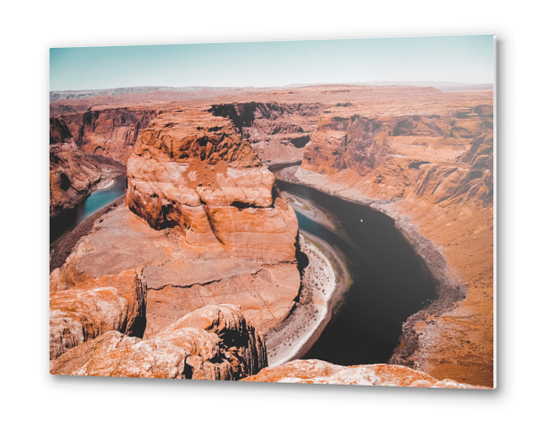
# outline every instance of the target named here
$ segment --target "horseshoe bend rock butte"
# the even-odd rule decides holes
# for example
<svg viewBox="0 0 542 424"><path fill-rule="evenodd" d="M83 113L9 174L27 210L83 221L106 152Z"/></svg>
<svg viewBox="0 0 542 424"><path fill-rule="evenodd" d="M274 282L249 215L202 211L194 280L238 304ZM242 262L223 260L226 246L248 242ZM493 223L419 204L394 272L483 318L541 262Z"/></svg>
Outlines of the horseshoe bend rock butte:
<svg viewBox="0 0 542 424"><path fill-rule="evenodd" d="M230 120L214 116L204 110L189 110L185 112L167 112L159 115L147 128L128 162L126 203L106 213L96 221L90 233L81 239L63 265L51 274L51 284L60 287L71 287L81 278L94 279L109 275L116 275L126 270L140 268L148 288L145 339L152 337L184 315L206 305L230 303L240 305L243 313L264 333L277 326L287 317L299 294L300 278L296 257L298 226L294 211L279 193L275 185L274 175L265 168Z"/></svg>
<svg viewBox="0 0 542 424"><path fill-rule="evenodd" d="M197 379L214 380L237 380L256 373L267 366L267 353L262 335L243 316L238 305L210 305L188 314L150 339L146 340L121 334L117 331L110 331L92 340L77 346L50 363L50 374L156 378Z"/></svg>
<svg viewBox="0 0 542 424"><path fill-rule="evenodd" d="M184 248L194 251L195 256L212 258L239 257L252 258L269 262L290 261L295 260L295 245L298 229L297 219L293 210L278 192L273 174L264 167L248 143L241 139L240 133L230 120L202 111L196 110L177 113L173 112L160 115L149 126L142 136L127 164L127 181L126 204L135 213L147 221L151 227L158 229L179 226L185 234Z"/></svg>

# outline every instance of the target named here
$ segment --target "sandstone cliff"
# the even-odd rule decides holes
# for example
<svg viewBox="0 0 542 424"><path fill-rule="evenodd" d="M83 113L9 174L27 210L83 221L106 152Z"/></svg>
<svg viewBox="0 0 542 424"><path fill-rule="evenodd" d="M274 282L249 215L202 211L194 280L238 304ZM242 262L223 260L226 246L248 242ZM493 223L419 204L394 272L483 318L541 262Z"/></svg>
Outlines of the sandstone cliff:
<svg viewBox="0 0 542 424"><path fill-rule="evenodd" d="M267 355L264 341L261 335L243 316L238 306L231 305L205 306L188 314L150 339L143 341L139 338L127 336L116 331L110 331L93 340L83 343L51 362L50 369L51 374L154 378L201 379L210 380L237 380L256 373L267 366Z"/></svg>
<svg viewBox="0 0 542 424"><path fill-rule="evenodd" d="M157 112L155 107L119 106L115 107L101 106L94 106L85 111L72 113L64 113L59 116L66 124L70 130L75 142L84 153L107 156L125 164L130 155L133 147L140 138L142 133Z"/></svg>
<svg viewBox="0 0 542 424"><path fill-rule="evenodd" d="M54 359L73 347L113 330L132 336L143 337L146 324L146 285L141 275L141 270L129 270L115 276L106 276L96 279L85 279L76 283L71 287L55 291L55 282L59 282L58 275L53 274L50 298L50 359Z"/></svg>
<svg viewBox="0 0 542 424"><path fill-rule="evenodd" d="M264 167L247 142L243 140L230 120L197 110L178 113L165 113L157 117L146 130L127 164L127 182L126 203L132 211L143 218L154 228L180 227L185 235L184 247L199 256L212 258L239 257L251 258L272 262L295 260L295 244L298 228L294 211L278 193L273 174Z"/></svg>
<svg viewBox="0 0 542 424"><path fill-rule="evenodd" d="M486 104L442 114L364 117L353 110L328 110L319 121L317 129L304 151L303 168L320 174L331 175L350 170L359 176L358 181L352 181L369 198L391 200L411 196L419 198L425 196L430 203L439 203L445 201L469 201L475 198L483 204L490 204L492 200L493 175L492 164L492 108Z"/></svg>
<svg viewBox="0 0 542 424"><path fill-rule="evenodd" d="M260 159L267 164L292 163L301 161L303 157L303 148L309 141L311 133L315 130L319 114L326 107L320 103L294 103L258 102L254 102L213 105L210 110L215 115L229 118L241 132L242 138L251 143L253 149Z"/></svg>
<svg viewBox="0 0 542 424"><path fill-rule="evenodd" d="M120 174L119 167L114 165L102 162L91 156L86 154L79 149L73 140L72 134L66 123L60 118L50 118L50 216L55 217L64 210L71 208L84 199L97 184Z"/></svg>
<svg viewBox="0 0 542 424"><path fill-rule="evenodd" d="M74 287L81 281L119 274L124 271L140 267L148 288L147 301L147 323L145 337L150 337L174 322L181 316L209 304L231 303L240 304L243 313L264 333L282 322L288 315L294 305L300 289L300 274L295 261L280 263L265 263L254 259L229 257L218 259L195 257L193 249L186 249L185 235L179 227L154 230L143 220L122 205L108 212L98 219L90 233L79 241L63 265L51 274L51 284L54 289Z"/></svg>

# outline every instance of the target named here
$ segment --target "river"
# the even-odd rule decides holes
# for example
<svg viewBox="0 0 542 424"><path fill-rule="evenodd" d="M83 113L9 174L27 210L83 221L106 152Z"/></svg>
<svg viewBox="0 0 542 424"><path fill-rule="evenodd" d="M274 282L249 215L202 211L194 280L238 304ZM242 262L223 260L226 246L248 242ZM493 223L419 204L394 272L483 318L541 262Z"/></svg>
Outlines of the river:
<svg viewBox="0 0 542 424"><path fill-rule="evenodd" d="M301 230L319 237L344 254L353 282L344 296L342 303L320 337L304 357L304 359L319 359L341 365L386 363L399 343L403 322L411 315L423 308L435 298L435 282L425 263L416 253L410 244L395 226L393 219L369 207L347 201L325 194L314 189L277 180L280 190L295 208ZM315 207L326 215L323 220L320 212L318 221L311 218L315 215L310 210Z"/></svg>
<svg viewBox="0 0 542 424"><path fill-rule="evenodd" d="M407 318L427 305L435 296L435 283L423 260L417 255L412 247L396 228L392 219L368 207L333 197L308 187L277 180L280 190L295 208L300 229L324 240L346 257L352 283L323 333L304 357L306 359L319 359L341 365L351 365L388 362L398 344L403 323ZM114 185L107 189L95 191L81 203L52 220L50 230L51 243L98 210L123 195L125 188L125 175L116 178ZM311 209L318 210L316 215Z"/></svg>
<svg viewBox="0 0 542 424"><path fill-rule="evenodd" d="M112 202L123 195L125 190L125 173L116 178L112 186L102 190L96 190L90 194L87 198L71 209L65 210L56 217L50 220L50 243L52 243L65 233L69 231L95 212Z"/></svg>

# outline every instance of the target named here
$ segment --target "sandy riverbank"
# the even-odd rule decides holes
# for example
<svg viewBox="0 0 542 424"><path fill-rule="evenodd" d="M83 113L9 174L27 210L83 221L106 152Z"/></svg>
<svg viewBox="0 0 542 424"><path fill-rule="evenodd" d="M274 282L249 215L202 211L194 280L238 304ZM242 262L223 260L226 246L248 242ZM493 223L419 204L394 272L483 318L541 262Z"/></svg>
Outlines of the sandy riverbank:
<svg viewBox="0 0 542 424"><path fill-rule="evenodd" d="M269 365L276 366L295 359L302 358L317 340L332 317L332 313L340 303L351 282L345 262L340 253L334 250L329 244L317 237L308 233L300 232L299 243L301 251L309 257L309 265L305 268L302 278L302 288L298 303L288 318L283 322L281 326L267 333L266 337Z"/></svg>
<svg viewBox="0 0 542 424"><path fill-rule="evenodd" d="M96 186L96 190L106 190L113 186L115 184L116 178L117 177L113 177L113 178L102 181Z"/></svg>
<svg viewBox="0 0 542 424"><path fill-rule="evenodd" d="M94 226L95 221L105 214L124 203L124 195L107 205L88 217L72 229L61 236L50 245L50 272L63 265L66 260L79 240L90 232Z"/></svg>

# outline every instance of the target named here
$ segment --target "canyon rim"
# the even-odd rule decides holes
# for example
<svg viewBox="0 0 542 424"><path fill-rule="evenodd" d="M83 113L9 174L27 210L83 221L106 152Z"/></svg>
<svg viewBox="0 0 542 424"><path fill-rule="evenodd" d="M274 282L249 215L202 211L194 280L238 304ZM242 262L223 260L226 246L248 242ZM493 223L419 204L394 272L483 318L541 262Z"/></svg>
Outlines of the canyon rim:
<svg viewBox="0 0 542 424"><path fill-rule="evenodd" d="M494 195L495 191L494 128L494 40L492 36L446 37L51 49L50 134L50 297L50 374L59 375L189 379L380 386L486 389L496 388L495 371Z"/></svg>

